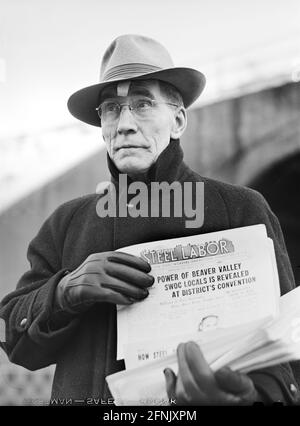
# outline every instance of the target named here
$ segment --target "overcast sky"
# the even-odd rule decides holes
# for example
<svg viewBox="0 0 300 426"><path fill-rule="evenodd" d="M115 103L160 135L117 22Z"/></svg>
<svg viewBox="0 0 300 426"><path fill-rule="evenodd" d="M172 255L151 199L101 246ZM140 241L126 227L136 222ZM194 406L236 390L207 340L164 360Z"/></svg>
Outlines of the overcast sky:
<svg viewBox="0 0 300 426"><path fill-rule="evenodd" d="M0 0L0 138L38 131L42 129L74 122L66 107L66 102L70 94L84 86L97 83L101 57L108 44L118 35L126 33L140 33L157 39L167 47L177 65L196 67L201 70L201 66L218 58L228 58L254 49L259 46L271 44L290 38L300 33L300 0L294 0L145 0Z"/></svg>

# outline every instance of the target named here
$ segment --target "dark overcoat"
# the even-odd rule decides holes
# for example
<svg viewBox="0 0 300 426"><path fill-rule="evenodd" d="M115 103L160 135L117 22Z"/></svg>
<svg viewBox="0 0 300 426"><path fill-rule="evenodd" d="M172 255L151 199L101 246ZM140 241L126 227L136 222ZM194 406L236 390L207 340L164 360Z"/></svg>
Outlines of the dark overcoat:
<svg viewBox="0 0 300 426"><path fill-rule="evenodd" d="M116 360L116 309L114 305L101 302L77 319L60 318L58 322L53 317L53 302L55 289L59 281L67 270L75 270L91 253L108 251L138 243L202 233L206 233L262 223L266 225L268 235L274 242L282 295L294 287L293 275L279 223L264 199L259 193L244 187L236 186L201 177L188 168L183 161L183 155L179 141L172 141L152 167L149 181L164 182L204 182L205 206L204 223L201 228L189 229L185 227L186 217L156 218L147 217L99 218L96 208L100 195L94 194L75 199L60 206L45 222L37 235L29 245L28 254L31 269L23 275L17 285L17 289L4 298L0 307L0 316L6 321L6 341L2 346L12 362L34 371L55 363L56 369L51 397L80 399L97 398L107 399L110 395L105 379L106 376L124 368L124 362ZM285 364L256 372L251 374L256 385L268 402L281 400L292 404L297 398L297 382L289 365ZM118 173L112 162L108 160L113 182L117 185Z"/></svg>

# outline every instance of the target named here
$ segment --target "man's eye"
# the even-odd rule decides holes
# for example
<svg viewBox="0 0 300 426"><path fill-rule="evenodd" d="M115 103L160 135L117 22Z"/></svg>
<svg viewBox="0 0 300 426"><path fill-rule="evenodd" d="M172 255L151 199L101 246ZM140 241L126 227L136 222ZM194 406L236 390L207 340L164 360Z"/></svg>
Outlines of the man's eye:
<svg viewBox="0 0 300 426"><path fill-rule="evenodd" d="M150 109L152 106L152 104L151 100L143 99L136 101L135 109L136 107L139 110L143 110Z"/></svg>
<svg viewBox="0 0 300 426"><path fill-rule="evenodd" d="M118 104L114 103L107 103L106 105L105 103L104 109L106 113L112 112L116 112L118 109Z"/></svg>

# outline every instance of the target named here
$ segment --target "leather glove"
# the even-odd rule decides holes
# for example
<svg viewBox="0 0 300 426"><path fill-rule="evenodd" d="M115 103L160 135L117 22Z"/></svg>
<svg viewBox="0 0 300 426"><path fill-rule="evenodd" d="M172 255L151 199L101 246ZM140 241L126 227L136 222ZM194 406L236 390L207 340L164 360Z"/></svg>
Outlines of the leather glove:
<svg viewBox="0 0 300 426"><path fill-rule="evenodd" d="M227 367L221 369L214 373L210 368L203 355L198 345L194 342L189 342L184 344L180 344L177 349L178 367L178 376L176 376L172 369L168 368L164 371L166 382L167 393L169 398L176 401L176 405L250 405L261 400L250 377L245 374L233 371Z"/></svg>
<svg viewBox="0 0 300 426"><path fill-rule="evenodd" d="M154 278L148 274L151 269L150 265L145 261L138 257L124 253L111 251L91 254L77 269L64 276L58 284L55 295L55 307L59 310L73 314L78 314L83 312L96 303L102 302L125 305L144 299L149 293L147 288L153 284Z"/></svg>

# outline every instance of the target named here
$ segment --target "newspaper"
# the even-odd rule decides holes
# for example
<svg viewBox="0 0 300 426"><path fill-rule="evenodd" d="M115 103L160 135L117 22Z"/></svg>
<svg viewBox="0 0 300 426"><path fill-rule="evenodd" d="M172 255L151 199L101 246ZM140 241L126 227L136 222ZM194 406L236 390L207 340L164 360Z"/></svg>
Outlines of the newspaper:
<svg viewBox="0 0 300 426"><path fill-rule="evenodd" d="M140 256L151 264L151 273L156 279L146 299L125 308L119 308L117 316L118 330L118 359L124 358L126 369L136 368L140 365L167 357L175 352L178 344L183 341L192 340L204 343L209 338L207 331L217 329L223 330L238 325L245 325L260 321L265 322L274 318L278 313L278 305L280 290L273 244L267 236L265 224L251 226L186 237L140 244L120 249L121 251Z"/></svg>
<svg viewBox="0 0 300 426"><path fill-rule="evenodd" d="M280 298L280 308L279 313L275 319L266 321L260 320L248 325L236 326L226 330L216 330L209 332L210 340L203 344L196 340L212 370L216 371L226 365L232 369L247 372L281 363L300 359L300 286ZM111 375L106 378L116 405L168 405L168 400L163 370L167 367L172 368L176 375L178 371L176 355L174 354L159 360Z"/></svg>

